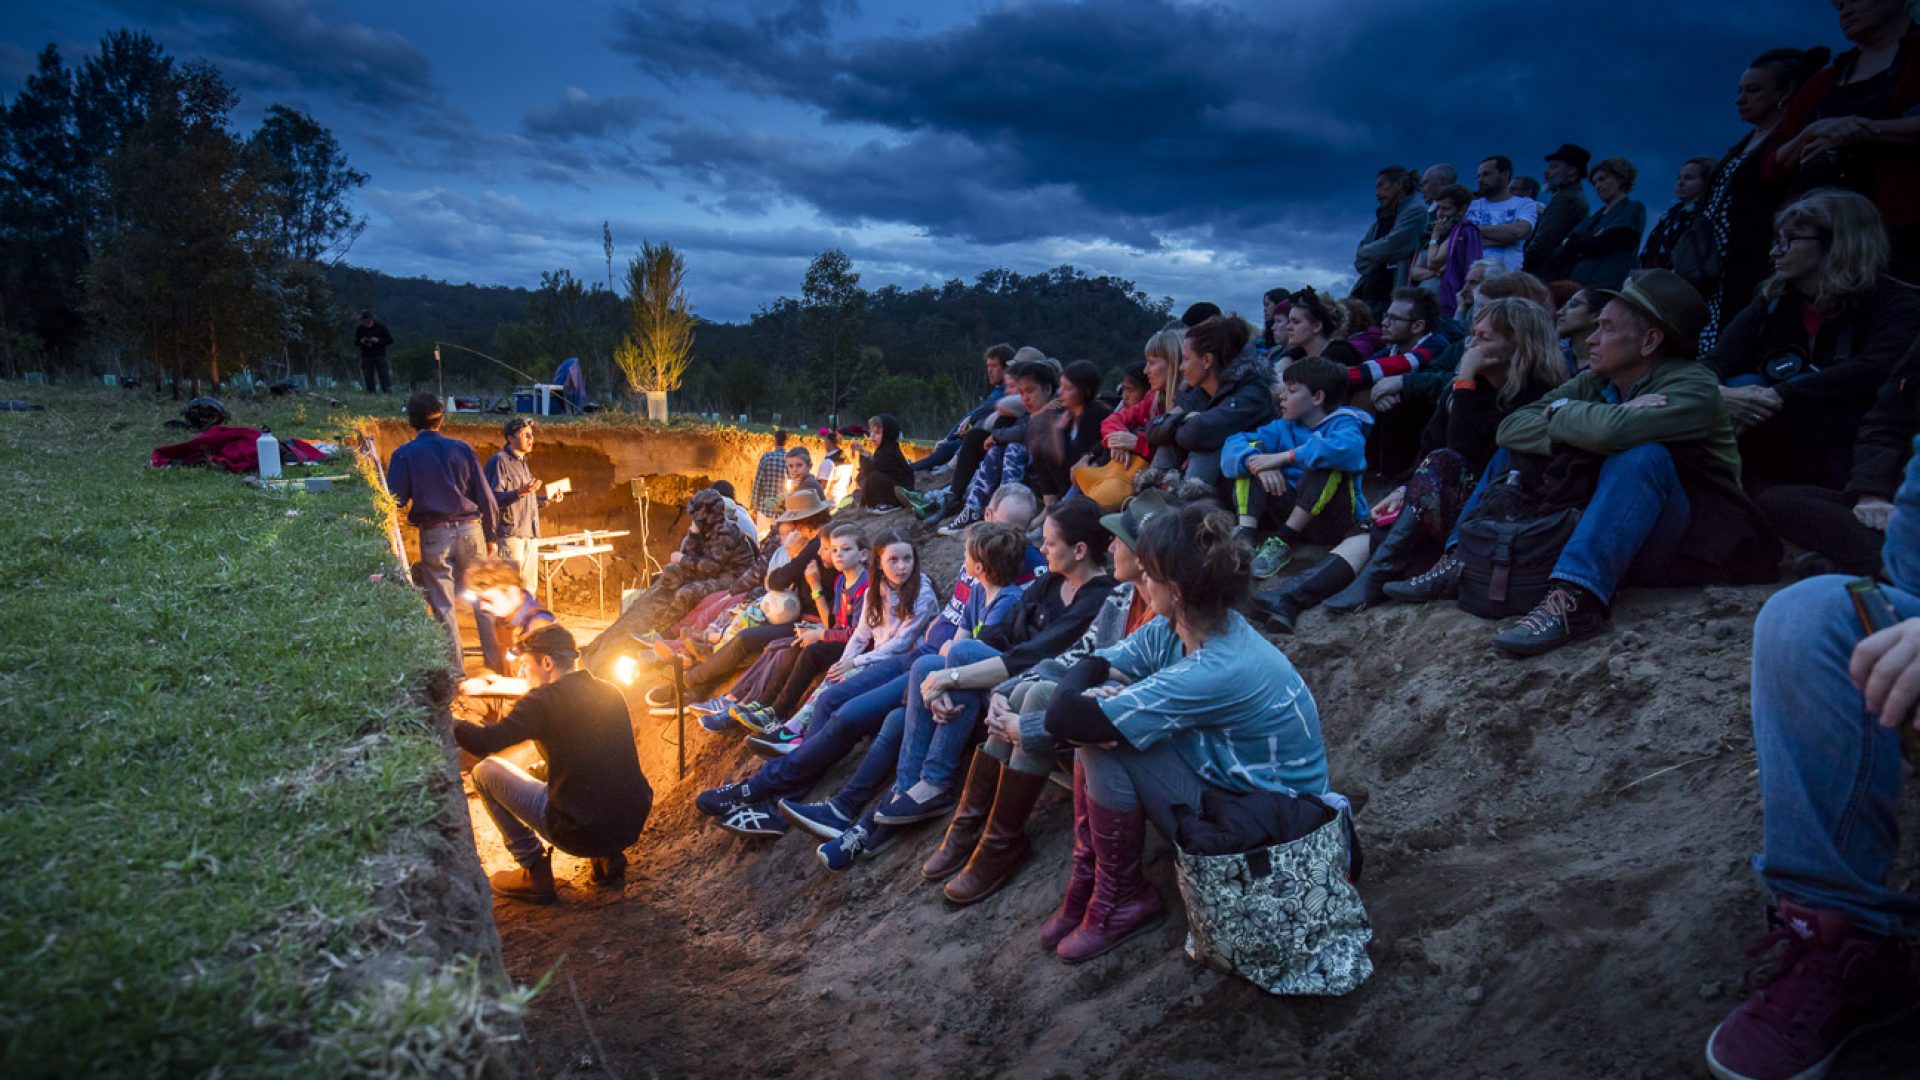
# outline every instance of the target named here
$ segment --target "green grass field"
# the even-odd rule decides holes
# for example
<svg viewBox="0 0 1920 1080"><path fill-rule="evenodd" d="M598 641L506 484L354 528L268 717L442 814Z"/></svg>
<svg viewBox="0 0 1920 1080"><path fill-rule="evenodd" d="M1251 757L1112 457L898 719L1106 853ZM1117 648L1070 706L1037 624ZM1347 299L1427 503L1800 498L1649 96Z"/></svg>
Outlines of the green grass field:
<svg viewBox="0 0 1920 1080"><path fill-rule="evenodd" d="M52 389L0 384L0 395L45 403L45 412L0 415L0 837L0 1075L472 1074L515 1028L524 993L504 992L481 964L426 947L428 911L410 911L402 882L425 871L420 837L445 827L447 754L418 695L425 673L443 663L441 639L414 590L370 575L395 576L373 490L357 479L326 493L267 494L213 468L150 469L148 450L191 434L160 426L180 405L146 391ZM236 422L312 439L344 437L347 412L267 400L230 403Z"/></svg>

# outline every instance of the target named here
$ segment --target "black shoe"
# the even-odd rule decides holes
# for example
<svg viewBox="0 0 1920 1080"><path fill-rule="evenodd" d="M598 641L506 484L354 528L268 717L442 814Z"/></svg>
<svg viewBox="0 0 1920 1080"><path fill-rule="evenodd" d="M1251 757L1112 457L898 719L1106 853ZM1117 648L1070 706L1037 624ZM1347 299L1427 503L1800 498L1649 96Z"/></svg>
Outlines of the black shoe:
<svg viewBox="0 0 1920 1080"><path fill-rule="evenodd" d="M1372 550L1367 561L1351 583L1323 603L1326 610L1339 614L1354 613L1379 603L1384 599L1384 585L1405 573L1415 547L1417 516L1411 509L1403 509L1400 516Z"/></svg>
<svg viewBox="0 0 1920 1080"><path fill-rule="evenodd" d="M1256 593L1251 597L1250 606L1257 625L1266 630L1288 634L1293 633L1297 619L1300 613L1291 596L1282 589L1267 593Z"/></svg>
<svg viewBox="0 0 1920 1080"><path fill-rule="evenodd" d="M1343 588L1354 579L1354 572L1345 559L1334 553L1328 553L1304 572L1289 579L1278 589L1266 594L1255 594L1252 607L1263 617L1267 629L1282 633L1292 634L1301 613L1314 607Z"/></svg>
<svg viewBox="0 0 1920 1080"><path fill-rule="evenodd" d="M590 860L590 882L597 885L609 885L616 884L624 880L627 867L627 860L624 852L604 857L595 857Z"/></svg>
<svg viewBox="0 0 1920 1080"><path fill-rule="evenodd" d="M1495 646L1509 656L1526 657L1543 654L1571 642L1598 632L1608 624L1607 606L1590 592L1578 586L1555 582L1540 604L1517 623L1501 631L1494 639Z"/></svg>
<svg viewBox="0 0 1920 1080"><path fill-rule="evenodd" d="M1382 590L1386 597L1404 602L1425 603L1457 596L1459 581L1464 565L1454 554L1448 553L1429 570L1410 579L1387 583Z"/></svg>

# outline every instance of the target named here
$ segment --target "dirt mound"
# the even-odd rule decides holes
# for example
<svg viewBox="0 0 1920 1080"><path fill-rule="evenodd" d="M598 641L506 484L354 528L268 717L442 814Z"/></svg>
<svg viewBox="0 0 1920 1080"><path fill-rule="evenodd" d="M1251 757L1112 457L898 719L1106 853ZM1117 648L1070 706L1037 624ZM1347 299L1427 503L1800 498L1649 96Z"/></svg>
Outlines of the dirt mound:
<svg viewBox="0 0 1920 1080"><path fill-rule="evenodd" d="M1321 707L1337 787L1371 795L1359 822L1368 861L1361 889L1375 923L1373 980L1345 1000L1281 1000L1184 959L1179 909L1163 931L1080 968L1066 968L1037 948L1038 925L1057 902L1070 848L1068 798L1051 789L1030 824L1037 855L1009 888L974 909L950 910L916 870L939 836L929 827L842 876L824 871L805 836L756 843L726 835L693 811L694 792L752 769L735 735L688 730L689 776L675 783L671 718L644 721L643 761L659 797L623 895L590 891L583 866L562 860L563 903L549 909L497 908L507 963L521 981L560 971L528 1021L535 1055L549 1074L665 1075L1448 1076L1658 1077L1701 1074L1701 1041L1740 996L1741 946L1756 932L1763 896L1746 863L1760 836L1747 698L1751 626L1766 589L1717 589L1699 593L1640 593L1621 602L1614 631L1534 662L1508 662L1489 648L1490 626L1448 607L1383 609L1337 620L1315 612L1282 645L1305 675ZM1912 1027L1855 1046L1841 1061L1848 1077L1908 1076L1920 1039ZM1148 874L1176 901L1167 848L1150 841ZM950 581L954 543L929 543L926 563ZM479 827L489 869L506 864L490 826ZM1920 807L1910 786L1905 821Z"/></svg>

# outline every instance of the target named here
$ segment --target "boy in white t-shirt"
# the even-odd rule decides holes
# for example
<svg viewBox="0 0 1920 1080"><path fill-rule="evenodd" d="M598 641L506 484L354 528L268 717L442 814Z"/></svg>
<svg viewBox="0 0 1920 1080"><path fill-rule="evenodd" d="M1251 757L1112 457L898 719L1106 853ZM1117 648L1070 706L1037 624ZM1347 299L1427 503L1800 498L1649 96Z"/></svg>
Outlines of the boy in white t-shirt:
<svg viewBox="0 0 1920 1080"><path fill-rule="evenodd" d="M1510 270L1520 270L1523 264L1525 243L1538 220L1540 204L1533 200L1512 194L1510 190L1513 168L1511 160L1502 154L1482 160L1476 172L1480 195L1468 207L1465 218L1479 229L1483 243L1485 257L1498 259Z"/></svg>

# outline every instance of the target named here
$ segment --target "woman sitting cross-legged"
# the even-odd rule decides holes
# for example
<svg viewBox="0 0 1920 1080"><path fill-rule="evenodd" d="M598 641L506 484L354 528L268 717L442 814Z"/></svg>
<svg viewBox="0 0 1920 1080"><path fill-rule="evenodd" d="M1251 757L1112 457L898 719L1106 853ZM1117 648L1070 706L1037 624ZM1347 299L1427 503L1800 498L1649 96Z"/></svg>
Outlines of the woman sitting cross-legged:
<svg viewBox="0 0 1920 1080"><path fill-rule="evenodd" d="M875 690L886 694L888 685L900 676L938 611L939 603L932 581L919 569L917 552L906 532L891 529L874 542L864 611L840 659L827 668L823 688L814 703L819 711L805 741L787 747L749 780L702 791L695 801L701 812L720 819L723 828L747 835L777 835L785 830L772 799L804 790L878 724L841 723L840 710L857 708L863 717L876 709L882 718L890 700L866 701ZM754 715L737 708L732 713L745 725L760 730Z"/></svg>
<svg viewBox="0 0 1920 1080"><path fill-rule="evenodd" d="M1199 806L1208 787L1238 794L1260 791L1319 795L1329 791L1326 752L1314 699L1289 660L1234 610L1247 599L1251 583L1249 550L1233 536L1234 517L1204 501L1153 517L1140 535L1141 584L1158 616L1120 643L1081 661L1059 682L1047 706L1043 727L1053 742L1075 744L1085 791L1068 894L1043 931L1061 961L1082 963L1162 923L1163 901L1141 872L1146 823L1171 840L1175 833L1175 806ZM1006 725L1000 733L1019 744L1022 725Z"/></svg>
<svg viewBox="0 0 1920 1080"><path fill-rule="evenodd" d="M888 796L849 830L822 847L821 856L831 868L843 869L854 857L875 850L892 836L890 829L944 816L958 801L954 780L968 747L976 741L987 704L987 690L1067 648L1085 632L1116 585L1102 569L1111 534L1100 524L1100 510L1089 501L1076 500L1058 506L1043 526L1043 547L1050 572L1025 590L1009 618L972 639L955 641L943 654L917 660L907 681L905 705L889 714L877 742L890 742L888 731L898 731L894 786ZM1007 796L1007 815L1023 822L1045 782L1044 773ZM851 815L874 793L885 771L842 793L835 808Z"/></svg>

